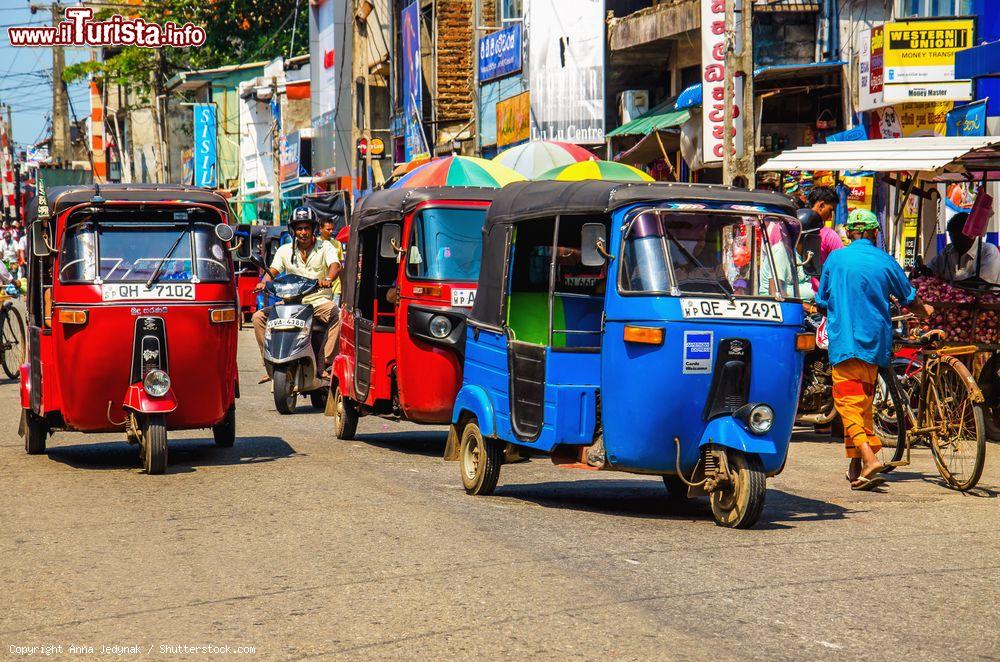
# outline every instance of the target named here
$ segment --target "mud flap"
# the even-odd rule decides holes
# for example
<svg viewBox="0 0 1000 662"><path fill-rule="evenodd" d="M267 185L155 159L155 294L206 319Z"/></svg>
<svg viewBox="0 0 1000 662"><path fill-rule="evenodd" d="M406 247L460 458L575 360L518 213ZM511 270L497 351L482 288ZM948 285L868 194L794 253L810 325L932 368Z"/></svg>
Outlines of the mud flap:
<svg viewBox="0 0 1000 662"><path fill-rule="evenodd" d="M460 440L456 426L454 424L449 426L443 458L446 461L458 461L460 454Z"/></svg>

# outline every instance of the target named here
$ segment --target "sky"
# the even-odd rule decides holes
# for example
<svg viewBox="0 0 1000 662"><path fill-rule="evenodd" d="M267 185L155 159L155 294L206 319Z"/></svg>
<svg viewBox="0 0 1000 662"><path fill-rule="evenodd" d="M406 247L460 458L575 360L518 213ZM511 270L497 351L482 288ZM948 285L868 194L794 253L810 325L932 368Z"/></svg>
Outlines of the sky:
<svg viewBox="0 0 1000 662"><path fill-rule="evenodd" d="M38 24L51 24L51 16L48 10L49 0L31 0L34 4L44 7L35 14L31 14L28 0L0 0L0 101L12 107L12 125L14 140L20 146L32 144L49 135L50 129L48 118L51 112L52 98L51 70L52 66L52 48L12 47L9 42L6 27L11 26ZM70 96L77 118L82 120L89 116L89 94L86 82L69 86ZM89 49L66 49L66 65L89 59Z"/></svg>

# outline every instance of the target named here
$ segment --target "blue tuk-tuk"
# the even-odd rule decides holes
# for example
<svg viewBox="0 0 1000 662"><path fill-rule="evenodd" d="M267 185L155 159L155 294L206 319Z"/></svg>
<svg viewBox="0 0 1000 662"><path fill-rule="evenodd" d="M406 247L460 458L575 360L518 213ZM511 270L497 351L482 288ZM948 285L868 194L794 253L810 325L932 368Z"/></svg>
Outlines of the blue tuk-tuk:
<svg viewBox="0 0 1000 662"><path fill-rule="evenodd" d="M540 181L510 184L498 193L486 218L478 294L468 322L463 384L457 398L444 458L459 461L464 487L471 494L492 494L503 462L547 454L555 464L662 476L671 500L708 494L716 523L745 529L757 522L763 508L766 479L784 468L794 418L805 349L815 338L802 332L803 313L798 288L801 274L793 250L799 227L791 200L778 194L707 185Z"/></svg>

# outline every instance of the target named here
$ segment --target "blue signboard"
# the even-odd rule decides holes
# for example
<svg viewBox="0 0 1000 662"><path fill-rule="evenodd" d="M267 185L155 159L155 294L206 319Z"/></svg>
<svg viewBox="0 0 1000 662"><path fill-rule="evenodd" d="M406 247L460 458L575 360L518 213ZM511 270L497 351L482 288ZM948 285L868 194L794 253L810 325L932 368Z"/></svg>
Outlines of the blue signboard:
<svg viewBox="0 0 1000 662"><path fill-rule="evenodd" d="M420 36L420 3L416 0L401 10L403 62L403 93L405 158L408 162L418 155L427 151L422 135L422 82Z"/></svg>
<svg viewBox="0 0 1000 662"><path fill-rule="evenodd" d="M954 109L947 114L946 121L946 136L985 136L986 104L985 100Z"/></svg>
<svg viewBox="0 0 1000 662"><path fill-rule="evenodd" d="M194 104L194 185L201 187L214 188L218 187L217 164L217 120L215 104Z"/></svg>
<svg viewBox="0 0 1000 662"><path fill-rule="evenodd" d="M864 126L859 124L852 128L838 133L827 135L824 140L828 143L833 142L850 141L867 140L868 138L867 132Z"/></svg>
<svg viewBox="0 0 1000 662"><path fill-rule="evenodd" d="M481 38L479 42L479 58L478 77L481 84L522 70L522 26L519 22L509 27L487 35Z"/></svg>

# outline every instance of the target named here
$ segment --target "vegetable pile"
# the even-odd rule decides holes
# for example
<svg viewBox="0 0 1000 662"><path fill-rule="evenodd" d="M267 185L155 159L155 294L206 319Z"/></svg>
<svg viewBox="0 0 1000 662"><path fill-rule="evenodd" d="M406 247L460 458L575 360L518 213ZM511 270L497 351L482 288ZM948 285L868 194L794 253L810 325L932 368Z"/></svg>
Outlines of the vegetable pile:
<svg viewBox="0 0 1000 662"><path fill-rule="evenodd" d="M917 288L918 294L924 301L934 307L935 312L928 321L929 327L933 329L942 329L948 333L948 341L954 343L970 343L993 344L1000 343L1000 297L990 293L976 293L956 286L936 277L927 276L913 279L912 283Z"/></svg>

